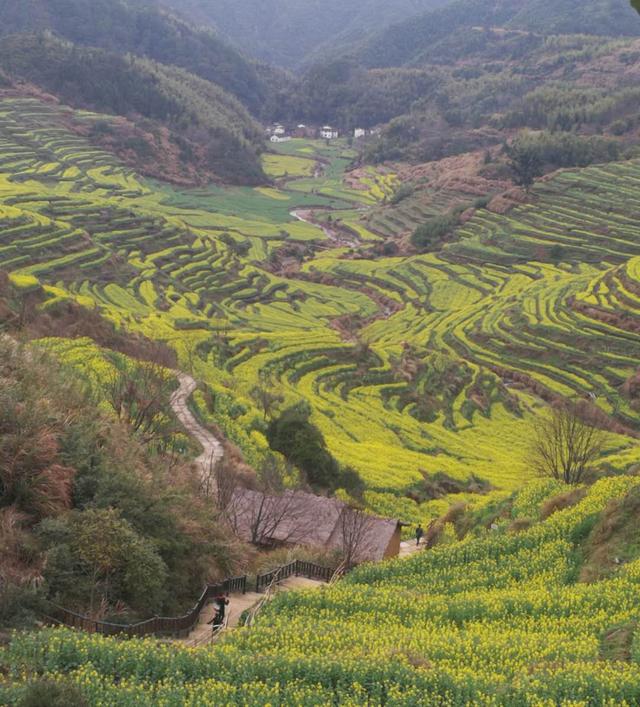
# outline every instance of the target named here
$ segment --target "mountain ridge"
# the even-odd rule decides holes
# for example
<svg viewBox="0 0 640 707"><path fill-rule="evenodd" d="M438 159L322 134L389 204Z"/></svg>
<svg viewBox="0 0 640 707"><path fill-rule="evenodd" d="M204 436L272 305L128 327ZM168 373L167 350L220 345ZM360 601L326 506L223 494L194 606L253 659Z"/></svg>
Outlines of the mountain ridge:
<svg viewBox="0 0 640 707"><path fill-rule="evenodd" d="M586 3L576 0L536 0L532 2L521 0L506 3L500 0L456 0L443 7L392 25L364 41L353 53L356 60L371 68L406 66L418 66L426 59L437 60L440 42L447 39L453 32L478 26L484 29L502 27L509 29L537 32L543 34L589 34L612 37L619 36L640 37L640 22L631 8L611 0L592 0Z"/></svg>
<svg viewBox="0 0 640 707"><path fill-rule="evenodd" d="M133 3L122 0L26 0L18 4L11 0L0 0L0 35L50 30L60 37L80 45L96 47L108 51L143 56L158 62L177 66L220 86L236 96L255 114L259 113L268 92L254 63L218 37L209 28L199 29L146 2Z"/></svg>

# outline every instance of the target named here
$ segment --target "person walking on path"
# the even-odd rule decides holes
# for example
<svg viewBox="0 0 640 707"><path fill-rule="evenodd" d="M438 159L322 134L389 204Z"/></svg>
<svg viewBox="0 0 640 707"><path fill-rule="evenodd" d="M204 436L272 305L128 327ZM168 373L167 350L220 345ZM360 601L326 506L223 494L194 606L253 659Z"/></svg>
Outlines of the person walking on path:
<svg viewBox="0 0 640 707"><path fill-rule="evenodd" d="M416 530L416 534L417 546L419 546L424 535L424 531L420 523L417 527Z"/></svg>
<svg viewBox="0 0 640 707"><path fill-rule="evenodd" d="M221 594L216 597L215 600L218 608L218 612L221 618L221 622L223 624L226 613L226 608L230 603L228 595Z"/></svg>
<svg viewBox="0 0 640 707"><path fill-rule="evenodd" d="M215 634L216 630L224 626L224 622L226 613L226 608L230 603L227 595L222 595L222 594L215 597L214 601L216 608L213 618L207 623L212 626L212 630Z"/></svg>

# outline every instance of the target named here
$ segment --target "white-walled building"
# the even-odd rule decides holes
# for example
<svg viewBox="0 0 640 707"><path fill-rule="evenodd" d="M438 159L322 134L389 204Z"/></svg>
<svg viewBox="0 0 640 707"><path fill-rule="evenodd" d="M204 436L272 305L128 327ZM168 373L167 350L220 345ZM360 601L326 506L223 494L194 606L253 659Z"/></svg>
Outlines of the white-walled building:
<svg viewBox="0 0 640 707"><path fill-rule="evenodd" d="M320 134L323 139L334 139L338 138L339 134L338 130L333 128L330 126L324 126L321 130Z"/></svg>
<svg viewBox="0 0 640 707"><path fill-rule="evenodd" d="M354 138L357 139L365 137L367 133L366 129L358 128L357 127L354 131Z"/></svg>

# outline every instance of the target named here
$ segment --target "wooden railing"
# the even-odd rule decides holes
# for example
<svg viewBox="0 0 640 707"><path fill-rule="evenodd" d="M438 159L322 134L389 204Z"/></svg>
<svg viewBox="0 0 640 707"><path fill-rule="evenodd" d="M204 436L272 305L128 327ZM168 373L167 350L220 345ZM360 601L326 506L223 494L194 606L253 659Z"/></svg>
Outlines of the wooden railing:
<svg viewBox="0 0 640 707"><path fill-rule="evenodd" d="M183 637L188 636L198 623L203 609L215 596L228 593L245 594L247 590L248 576L226 579L219 584L209 585L205 588L193 608L184 615L177 617L156 617L133 624L123 624L101 621L73 612L53 603L49 604L50 610L45 618L52 623L60 624L90 633L97 633L102 635L127 637L162 636ZM326 582L330 582L335 573L335 569L300 560L296 560L288 564L256 577L256 592L260 593L293 576L301 576Z"/></svg>
<svg viewBox="0 0 640 707"><path fill-rule="evenodd" d="M334 574L334 569L318 565L314 563L299 560L295 560L288 564L277 568L264 574L256 576L256 592L261 592L273 583L280 583L293 576L301 576L322 581L329 582Z"/></svg>
<svg viewBox="0 0 640 707"><path fill-rule="evenodd" d="M121 624L96 620L71 611L55 604L50 602L50 611L47 617L50 621L91 633L97 633L107 636L142 637L151 635L181 637L187 636L199 622L200 615L205 606L216 596L227 593L246 593L247 585L247 576L228 579L216 585L207 585L192 609L184 615L177 617L156 617L140 622L132 624Z"/></svg>

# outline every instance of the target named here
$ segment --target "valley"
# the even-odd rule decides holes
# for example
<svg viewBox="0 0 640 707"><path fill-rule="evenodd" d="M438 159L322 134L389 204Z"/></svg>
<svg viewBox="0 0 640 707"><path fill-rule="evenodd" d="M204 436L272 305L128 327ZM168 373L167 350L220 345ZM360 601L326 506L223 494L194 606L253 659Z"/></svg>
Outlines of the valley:
<svg viewBox="0 0 640 707"><path fill-rule="evenodd" d="M631 707L640 704L640 64L640 18L626 0L342 0L24 0L0 0L0 704L15 707L177 707L206 705L356 707Z"/></svg>
<svg viewBox="0 0 640 707"><path fill-rule="evenodd" d="M258 384L283 394L288 404L307 401L333 455L362 475L373 503L393 508L393 499L426 474L441 472L463 480L474 474L498 489L514 489L529 477L527 440L533 418L546 413L539 400L560 396L593 398L613 432L606 462L621 471L637 460L635 400L620 392L635 374L638 331L633 325L637 296L634 181L640 180L640 164L632 162L561 172L535 187L527 201L500 215L482 207L458 230L456 239L434 254L367 259L346 244L366 246L383 238L368 228L370 213L380 213L388 228L406 229L394 206L382 204L394 192L394 173L371 169L354 190L343 178L353 154L344 146L294 140L264 162L280 186L183 189L143 180L73 134L46 129L50 107L31 99L3 103L3 185L0 189L5 227L1 257L14 282L44 286L51 307L66 299L97 309L116 324L175 348L181 364L214 391L220 402L214 420L256 467L268 452L268 443L254 421L260 415L249 393ZM312 222L310 216L352 236L341 244ZM550 245L562 247L562 262L549 262ZM200 393L195 396L199 414L209 419ZM16 126L30 120L28 139ZM282 267L270 267L284 250Z"/></svg>

